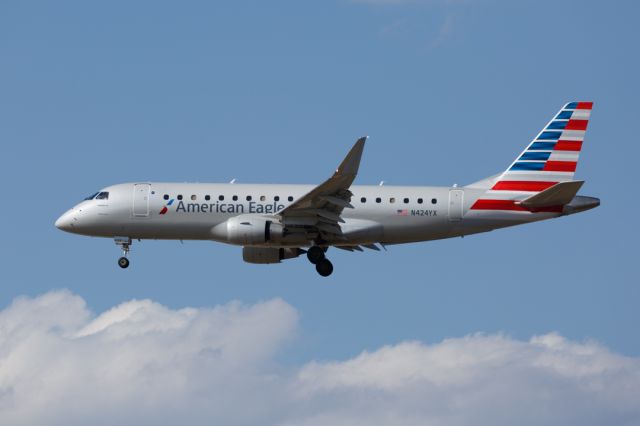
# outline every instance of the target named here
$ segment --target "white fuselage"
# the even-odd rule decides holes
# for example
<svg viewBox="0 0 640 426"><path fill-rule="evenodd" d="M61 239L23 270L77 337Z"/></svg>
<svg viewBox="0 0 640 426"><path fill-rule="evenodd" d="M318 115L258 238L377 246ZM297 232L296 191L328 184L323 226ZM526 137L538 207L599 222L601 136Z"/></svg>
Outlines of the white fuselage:
<svg viewBox="0 0 640 426"><path fill-rule="evenodd" d="M165 183L125 183L104 188L101 192L108 193L108 199L94 199L83 201L62 215L55 224L58 228L78 234L111 238L120 236L138 239L210 240L234 244L256 246L308 246L299 242L262 243L244 244L228 237L227 223L230 218L244 215L271 217L313 189L313 185L166 183ZM560 213L498 212L470 212L469 208L484 191L471 188L400 186L363 186L355 185L350 188L353 195L351 199L352 208L345 208L341 216L344 221L341 225L347 240L340 243L346 245L373 243L394 244L433 240L483 232L498 228L560 216Z"/></svg>

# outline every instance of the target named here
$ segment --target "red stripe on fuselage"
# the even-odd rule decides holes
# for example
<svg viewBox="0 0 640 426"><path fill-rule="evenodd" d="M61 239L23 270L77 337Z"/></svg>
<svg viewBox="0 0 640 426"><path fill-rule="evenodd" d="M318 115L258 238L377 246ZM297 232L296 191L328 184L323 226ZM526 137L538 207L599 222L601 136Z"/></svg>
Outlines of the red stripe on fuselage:
<svg viewBox="0 0 640 426"><path fill-rule="evenodd" d="M521 211L527 211L526 209L518 205L516 205L514 200L495 200L479 199L472 205L471 210L498 210Z"/></svg>
<svg viewBox="0 0 640 426"><path fill-rule="evenodd" d="M556 184L558 182L532 181L498 181L492 188L492 190L517 191L524 191L537 192L542 191Z"/></svg>
<svg viewBox="0 0 640 426"><path fill-rule="evenodd" d="M580 141L569 141L559 140L556 144L554 148L554 150L559 151L581 151L582 142Z"/></svg>
<svg viewBox="0 0 640 426"><path fill-rule="evenodd" d="M553 206L533 211L525 208L517 204L515 200L497 200L479 199L472 205L471 210L484 210L507 211L539 212L550 212L557 213L562 212L563 206Z"/></svg>
<svg viewBox="0 0 640 426"><path fill-rule="evenodd" d="M543 171L549 171L570 172L574 172L578 163L570 161L554 161L548 160L545 164Z"/></svg>

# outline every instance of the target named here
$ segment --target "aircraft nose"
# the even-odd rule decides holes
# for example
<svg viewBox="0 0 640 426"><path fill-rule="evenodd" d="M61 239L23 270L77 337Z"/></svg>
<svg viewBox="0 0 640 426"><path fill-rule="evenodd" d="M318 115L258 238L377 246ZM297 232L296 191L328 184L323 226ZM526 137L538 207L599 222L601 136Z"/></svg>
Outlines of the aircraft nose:
<svg viewBox="0 0 640 426"><path fill-rule="evenodd" d="M68 232L72 232L74 227L75 218L72 210L69 210L58 218L55 223L56 228Z"/></svg>

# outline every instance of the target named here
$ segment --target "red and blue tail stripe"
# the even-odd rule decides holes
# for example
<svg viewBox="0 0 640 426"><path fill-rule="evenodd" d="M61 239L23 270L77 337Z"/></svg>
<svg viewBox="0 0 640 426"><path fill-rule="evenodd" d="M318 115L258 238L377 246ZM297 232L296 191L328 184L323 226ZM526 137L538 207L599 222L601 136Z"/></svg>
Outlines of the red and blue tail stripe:
<svg viewBox="0 0 640 426"><path fill-rule="evenodd" d="M557 183L573 180L593 104L592 102L569 102L556 115L540 132L527 147L484 195L472 205L471 210L506 210L513 211L526 210L518 205L518 201L549 188ZM554 208L549 211L558 210Z"/></svg>
<svg viewBox="0 0 640 426"><path fill-rule="evenodd" d="M574 172L577 165L578 157L590 115L593 104L592 102L570 102L547 125L514 163L510 166L509 171L533 171L556 172Z"/></svg>

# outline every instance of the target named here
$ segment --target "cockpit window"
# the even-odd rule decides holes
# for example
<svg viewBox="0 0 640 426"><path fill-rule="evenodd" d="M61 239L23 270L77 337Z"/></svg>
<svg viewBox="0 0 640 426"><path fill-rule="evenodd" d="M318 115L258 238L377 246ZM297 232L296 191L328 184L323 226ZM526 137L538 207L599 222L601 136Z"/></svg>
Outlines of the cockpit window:
<svg viewBox="0 0 640 426"><path fill-rule="evenodd" d="M95 193L85 198L84 200L91 200L99 194L98 192Z"/></svg>
<svg viewBox="0 0 640 426"><path fill-rule="evenodd" d="M100 200L108 200L109 196L109 192L99 192L95 198L95 199Z"/></svg>

